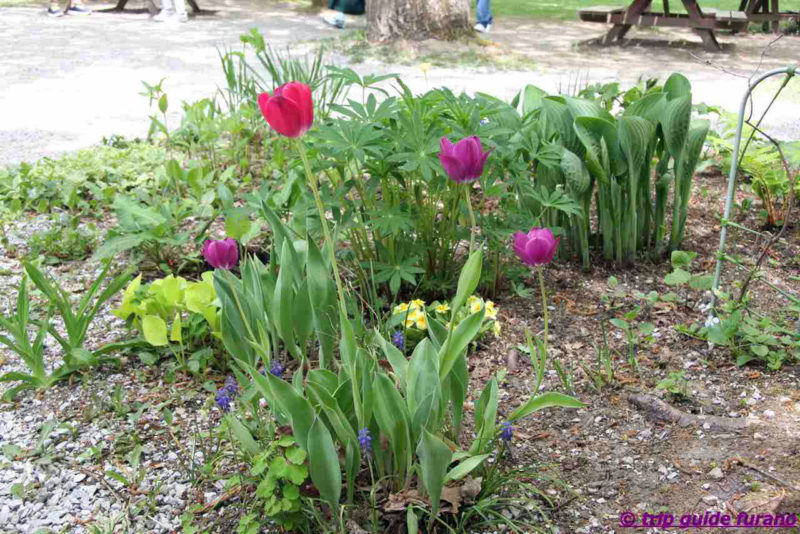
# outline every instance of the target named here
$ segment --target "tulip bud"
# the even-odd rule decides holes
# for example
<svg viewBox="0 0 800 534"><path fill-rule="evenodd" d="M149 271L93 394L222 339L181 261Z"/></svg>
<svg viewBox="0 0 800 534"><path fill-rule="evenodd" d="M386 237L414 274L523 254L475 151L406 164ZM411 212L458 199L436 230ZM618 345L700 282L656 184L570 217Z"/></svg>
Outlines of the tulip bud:
<svg viewBox="0 0 800 534"><path fill-rule="evenodd" d="M522 261L531 266L539 266L551 262L557 250L560 238L556 239L549 228L533 228L526 234L522 232L516 232L514 235L514 242L513 247L516 254Z"/></svg>
<svg viewBox="0 0 800 534"><path fill-rule="evenodd" d="M439 159L444 169L450 178L457 183L466 182L475 180L481 176L490 151L483 152L480 139L475 136L463 139L454 145L447 137L441 137Z"/></svg>
<svg viewBox="0 0 800 534"><path fill-rule="evenodd" d="M313 123L313 104L311 88L307 85L297 82L290 82L275 89L272 95L268 93L263 93L258 96L258 104L265 119L273 129L281 135L292 138L300 137L309 130Z"/></svg>
<svg viewBox="0 0 800 534"><path fill-rule="evenodd" d="M204 243L203 250L203 255L205 259L212 267L225 270L229 270L236 266L239 256L237 242L231 238L227 238L223 240L208 240Z"/></svg>

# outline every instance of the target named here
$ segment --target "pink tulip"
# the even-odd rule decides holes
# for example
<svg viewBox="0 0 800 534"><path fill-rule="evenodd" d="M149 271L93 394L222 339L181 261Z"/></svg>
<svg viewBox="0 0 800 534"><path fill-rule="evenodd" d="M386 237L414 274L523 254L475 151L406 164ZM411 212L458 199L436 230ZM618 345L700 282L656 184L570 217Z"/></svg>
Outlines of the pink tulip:
<svg viewBox="0 0 800 534"><path fill-rule="evenodd" d="M212 267L225 270L231 270L237 264L239 257L237 242L231 238L227 238L223 240L206 240L203 247L203 255L206 260Z"/></svg>
<svg viewBox="0 0 800 534"><path fill-rule="evenodd" d="M556 239L549 228L532 228L528 233L518 232L514 233L514 250L518 257L525 263L532 266L539 266L551 262L557 250L560 238Z"/></svg>
<svg viewBox="0 0 800 534"><path fill-rule="evenodd" d="M483 152L480 138L473 136L460 140L457 144L453 144L447 137L441 137L439 159L445 171L452 180L458 183L466 182L475 180L481 176L490 151Z"/></svg>
<svg viewBox="0 0 800 534"><path fill-rule="evenodd" d="M272 95L268 93L263 93L258 96L258 104L265 119L273 129L283 136L294 138L302 136L313 125L313 108L312 91L308 85L297 82L290 82L275 89Z"/></svg>

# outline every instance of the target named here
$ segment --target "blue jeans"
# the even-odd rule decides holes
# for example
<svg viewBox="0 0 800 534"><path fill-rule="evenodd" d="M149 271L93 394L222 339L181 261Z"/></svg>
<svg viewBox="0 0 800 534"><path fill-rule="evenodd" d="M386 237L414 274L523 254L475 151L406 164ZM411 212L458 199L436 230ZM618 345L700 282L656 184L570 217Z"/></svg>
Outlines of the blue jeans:
<svg viewBox="0 0 800 534"><path fill-rule="evenodd" d="M493 20L490 7L490 0L477 0L477 22L485 26L492 24Z"/></svg>

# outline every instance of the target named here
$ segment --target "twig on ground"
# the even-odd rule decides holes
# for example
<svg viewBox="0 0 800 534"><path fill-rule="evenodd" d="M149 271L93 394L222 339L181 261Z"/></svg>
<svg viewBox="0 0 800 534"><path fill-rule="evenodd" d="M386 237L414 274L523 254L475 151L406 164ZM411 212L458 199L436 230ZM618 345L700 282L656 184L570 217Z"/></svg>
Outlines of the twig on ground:
<svg viewBox="0 0 800 534"><path fill-rule="evenodd" d="M746 426L746 422L742 419L738 419L715 416L704 416L685 413L671 406L658 398L644 394L627 394L627 401L643 411L651 420L675 423L682 427L694 425L698 426L709 425L710 429L741 432Z"/></svg>

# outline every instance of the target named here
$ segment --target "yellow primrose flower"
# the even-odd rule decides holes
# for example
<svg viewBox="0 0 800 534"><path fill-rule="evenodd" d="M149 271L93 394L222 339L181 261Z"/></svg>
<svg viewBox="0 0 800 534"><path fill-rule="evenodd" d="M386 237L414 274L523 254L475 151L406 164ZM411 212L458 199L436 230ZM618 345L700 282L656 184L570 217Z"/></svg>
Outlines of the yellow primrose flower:
<svg viewBox="0 0 800 534"><path fill-rule="evenodd" d="M475 313L479 312L482 308L483 307L483 303L478 299L470 304L470 311L471 313Z"/></svg>
<svg viewBox="0 0 800 534"><path fill-rule="evenodd" d="M501 330L501 326L499 321L495 321L492 326L492 330L495 336L499 337Z"/></svg>
<svg viewBox="0 0 800 534"><path fill-rule="evenodd" d="M432 66L431 63L426 63L428 62L424 63L421 63L419 66L420 70L425 74L430 70Z"/></svg>
<svg viewBox="0 0 800 534"><path fill-rule="evenodd" d="M476 295L471 295L468 300L468 304L472 305L475 302L480 300L480 298L475 296Z"/></svg>
<svg viewBox="0 0 800 534"><path fill-rule="evenodd" d="M414 299L416 300L412 300L410 304L412 309L420 309L424 308L425 304L424 300L418 299Z"/></svg>
<svg viewBox="0 0 800 534"><path fill-rule="evenodd" d="M449 305L446 303L442 303L435 308L435 312L443 314L450 310Z"/></svg>
<svg viewBox="0 0 800 534"><path fill-rule="evenodd" d="M408 328L413 326L419 321L420 317L424 318L424 314L418 310L414 310L410 313L409 313L405 321L405 327Z"/></svg>
<svg viewBox="0 0 800 534"><path fill-rule="evenodd" d="M497 316L498 311L493 301L486 301L485 305L486 307L486 317L491 319L495 319Z"/></svg>
<svg viewBox="0 0 800 534"><path fill-rule="evenodd" d="M416 321L416 327L420 330L426 330L428 325L426 316L424 313L420 313L419 316Z"/></svg>
<svg viewBox="0 0 800 534"><path fill-rule="evenodd" d="M408 310L409 306L407 303L401 303L394 308L394 314L403 313L404 313Z"/></svg>

